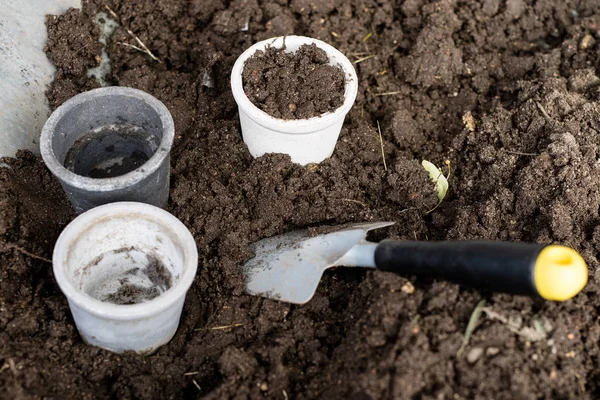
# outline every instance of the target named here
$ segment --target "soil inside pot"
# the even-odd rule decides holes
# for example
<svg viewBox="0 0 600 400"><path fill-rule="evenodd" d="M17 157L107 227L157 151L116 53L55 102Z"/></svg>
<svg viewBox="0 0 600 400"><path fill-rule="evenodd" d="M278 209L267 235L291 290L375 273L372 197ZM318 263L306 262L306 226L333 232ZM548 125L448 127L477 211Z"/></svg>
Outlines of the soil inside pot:
<svg viewBox="0 0 600 400"><path fill-rule="evenodd" d="M265 112L274 117L286 120L295 119L305 119L319 116L325 113L334 111L344 104L345 82L344 72L339 66L329 65L330 61L326 52L314 44L300 46L295 52L287 52L285 47L277 48L270 46L264 51L260 50L247 60L244 66L242 76L244 92L251 102Z"/></svg>
<svg viewBox="0 0 600 400"><path fill-rule="evenodd" d="M139 88L159 98L172 112L177 130L172 156L170 211L185 223L196 238L200 259L198 274L186 298L180 327L173 340L150 357L129 354L117 355L85 345L75 329L66 300L55 283L48 259L60 230L74 217L64 194L38 157L23 152L0 168L0 391L8 398L113 398L434 399L599 399L600 339L598 281L600 178L600 108L598 87L600 11L598 1L436 1L289 1L229 1L182 0L114 2L84 1L84 11L49 19L48 56L59 68L49 95L52 107L95 85L80 68L97 64L95 14L108 6L160 61L121 43L138 44L121 26L113 34L107 49L112 61L111 83ZM350 268L338 268L325 274L315 297L303 307L244 296L238 266L251 257L246 244L297 228L391 219L396 225L373 233L372 239L481 239L564 243L580 251L590 266L589 284L574 300L561 303L465 290L451 284ZM237 108L229 87L229 74L238 55L256 41L291 33L327 40L354 61L360 82L357 102L348 115L333 157L316 166L299 167L283 156L251 157L240 136ZM447 197L433 213L424 214L438 202L434 188L420 164L424 158L441 167L449 159L452 173ZM488 301L462 355L458 355L472 312L482 297Z"/></svg>

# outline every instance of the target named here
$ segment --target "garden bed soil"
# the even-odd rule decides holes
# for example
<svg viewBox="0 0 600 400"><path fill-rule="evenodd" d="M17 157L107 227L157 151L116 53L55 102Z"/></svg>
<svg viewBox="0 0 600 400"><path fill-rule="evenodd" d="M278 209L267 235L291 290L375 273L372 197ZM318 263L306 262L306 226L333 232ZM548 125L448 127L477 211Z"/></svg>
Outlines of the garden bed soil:
<svg viewBox="0 0 600 400"><path fill-rule="evenodd" d="M246 95L253 104L273 117L284 119L305 119L319 116L325 113L334 111L344 103L345 81L344 73L339 66L329 65L329 58L326 52L314 44L310 45L301 45L296 52L286 52L286 47L277 48L269 46L265 51L258 51L245 62L243 72L243 88Z"/></svg>
<svg viewBox="0 0 600 400"><path fill-rule="evenodd" d="M53 108L79 92L98 86L84 71L99 62L98 31L92 23L94 15L108 6L160 61L120 43L137 44L122 26L117 29L106 47L112 63L110 83L142 89L161 99L173 114L176 126L168 210L184 222L196 238L200 259L198 275L189 291L180 326L173 340L151 356L119 355L85 345L77 333L66 300L55 283L48 260L59 232L74 216L61 189L38 157L24 151L0 169L0 390L6 398L98 398L175 399L179 398L368 399L599 399L600 337L598 283L600 176L600 108L598 87L600 10L597 1L510 0L454 1L326 1L216 0L120 2L96 0L60 17L49 17L47 53L58 69L49 97ZM313 300L301 307L244 295L238 266L251 256L247 243L297 228L377 220L395 220L396 225L374 233L373 239L481 239L564 243L581 252L591 268L588 286L575 299L562 303L466 290L452 284L342 267L326 273ZM281 154L252 159L241 139L236 106L229 87L229 74L237 56L256 41L283 34L305 35L328 41L354 61L359 77L359 95L345 124L333 156L319 165L297 166ZM433 213L426 214L437 202L435 191L420 163L423 158L443 167L449 159L451 172L449 195ZM465 350L459 353L470 316L482 297L488 302Z"/></svg>

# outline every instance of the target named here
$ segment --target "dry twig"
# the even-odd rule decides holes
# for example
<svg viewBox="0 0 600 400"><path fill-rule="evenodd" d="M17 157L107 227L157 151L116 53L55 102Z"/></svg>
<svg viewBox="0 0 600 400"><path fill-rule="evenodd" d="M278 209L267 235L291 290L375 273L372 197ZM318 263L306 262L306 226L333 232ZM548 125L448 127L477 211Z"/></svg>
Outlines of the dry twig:
<svg viewBox="0 0 600 400"><path fill-rule="evenodd" d="M374 94L375 97L387 96L396 95L402 93L399 91L390 91L392 92L388 92L378 93Z"/></svg>
<svg viewBox="0 0 600 400"><path fill-rule="evenodd" d="M516 151L504 150L506 153L518 155L525 156L537 156L540 154L534 153L530 153L520 152Z"/></svg>
<svg viewBox="0 0 600 400"><path fill-rule="evenodd" d="M345 198L342 198L339 200L343 201L355 203L360 205L366 208L368 208L368 205L365 203L357 200Z"/></svg>
<svg viewBox="0 0 600 400"><path fill-rule="evenodd" d="M213 327L207 328L199 328L194 330L197 331L201 331L205 330L209 331L220 330L224 330L232 328L239 327L243 325L243 323L237 323L230 325Z"/></svg>
<svg viewBox="0 0 600 400"><path fill-rule="evenodd" d="M21 247L14 244L8 243L4 243L5 248L15 250L29 257L52 264L52 260L49 259L35 254L28 251Z"/></svg>
<svg viewBox="0 0 600 400"><path fill-rule="evenodd" d="M381 130L379 121L377 121L377 125L378 129L380 142L382 155L384 167L385 171L387 171L387 167L385 155L384 151L384 147L383 142Z"/></svg>
<svg viewBox="0 0 600 400"><path fill-rule="evenodd" d="M541 104L540 103L536 101L535 103L537 107L545 118L546 120L551 121L552 121L552 119Z"/></svg>
<svg viewBox="0 0 600 400"><path fill-rule="evenodd" d="M139 46L132 45L121 42L119 44L130 47L147 54L154 60L160 63L162 63L146 46L131 30L124 26L122 22L120 23L130 36L131 36L135 39ZM117 14L107 5L104 6L109 12L116 20L121 21Z"/></svg>
<svg viewBox="0 0 600 400"><path fill-rule="evenodd" d="M360 58L354 61L354 64L358 64L362 62L370 59L375 57L375 54L373 54L363 57Z"/></svg>

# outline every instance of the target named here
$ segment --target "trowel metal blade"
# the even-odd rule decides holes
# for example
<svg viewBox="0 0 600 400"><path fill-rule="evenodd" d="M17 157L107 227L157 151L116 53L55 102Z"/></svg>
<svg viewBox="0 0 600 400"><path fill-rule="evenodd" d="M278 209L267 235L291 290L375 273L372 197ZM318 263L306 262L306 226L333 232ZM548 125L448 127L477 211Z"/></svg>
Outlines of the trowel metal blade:
<svg viewBox="0 0 600 400"><path fill-rule="evenodd" d="M368 231L392 225L395 222L374 222L341 226L338 231L311 237L307 230L295 231L262 240L249 246L256 255L241 268L246 277L246 290L250 294L297 304L304 304L312 298L317 288L323 272L331 266L354 246L364 241Z"/></svg>

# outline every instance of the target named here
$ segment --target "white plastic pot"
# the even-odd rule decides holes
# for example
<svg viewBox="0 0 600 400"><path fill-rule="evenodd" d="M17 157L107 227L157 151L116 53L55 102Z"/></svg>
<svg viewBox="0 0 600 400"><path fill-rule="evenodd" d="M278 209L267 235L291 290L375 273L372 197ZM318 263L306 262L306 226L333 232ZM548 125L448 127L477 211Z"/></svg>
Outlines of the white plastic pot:
<svg viewBox="0 0 600 400"><path fill-rule="evenodd" d="M114 352L133 351L140 353L149 353L166 343L173 337L177 329L186 294L196 275L198 255L194 239L186 227L176 217L161 209L147 204L131 202L118 202L97 207L80 215L67 226L60 236L55 246L53 256L53 269L57 283L66 296L77 327L85 342ZM131 288L135 288L136 300L145 300L134 304L115 304L114 297L131 298ZM146 293L162 292L150 300ZM155 267L161 264L165 269Z"/></svg>
<svg viewBox="0 0 600 400"><path fill-rule="evenodd" d="M259 157L267 153L281 153L290 155L292 161L302 165L321 162L332 154L339 136L345 117L351 108L357 95L358 85L356 73L352 64L341 52L324 42L313 38L298 36L287 36L269 39L256 43L239 56L233 68L231 76L231 85L234 98L238 105L241 127L243 139L253 157ZM334 111L313 118L294 120L285 120L273 117L260 109L249 100L243 89L242 74L246 60L253 56L255 52L270 46L279 48L283 46L284 40L287 52L294 52L303 44L315 44L326 52L332 65L337 65L341 67L345 74L346 81L343 105Z"/></svg>

